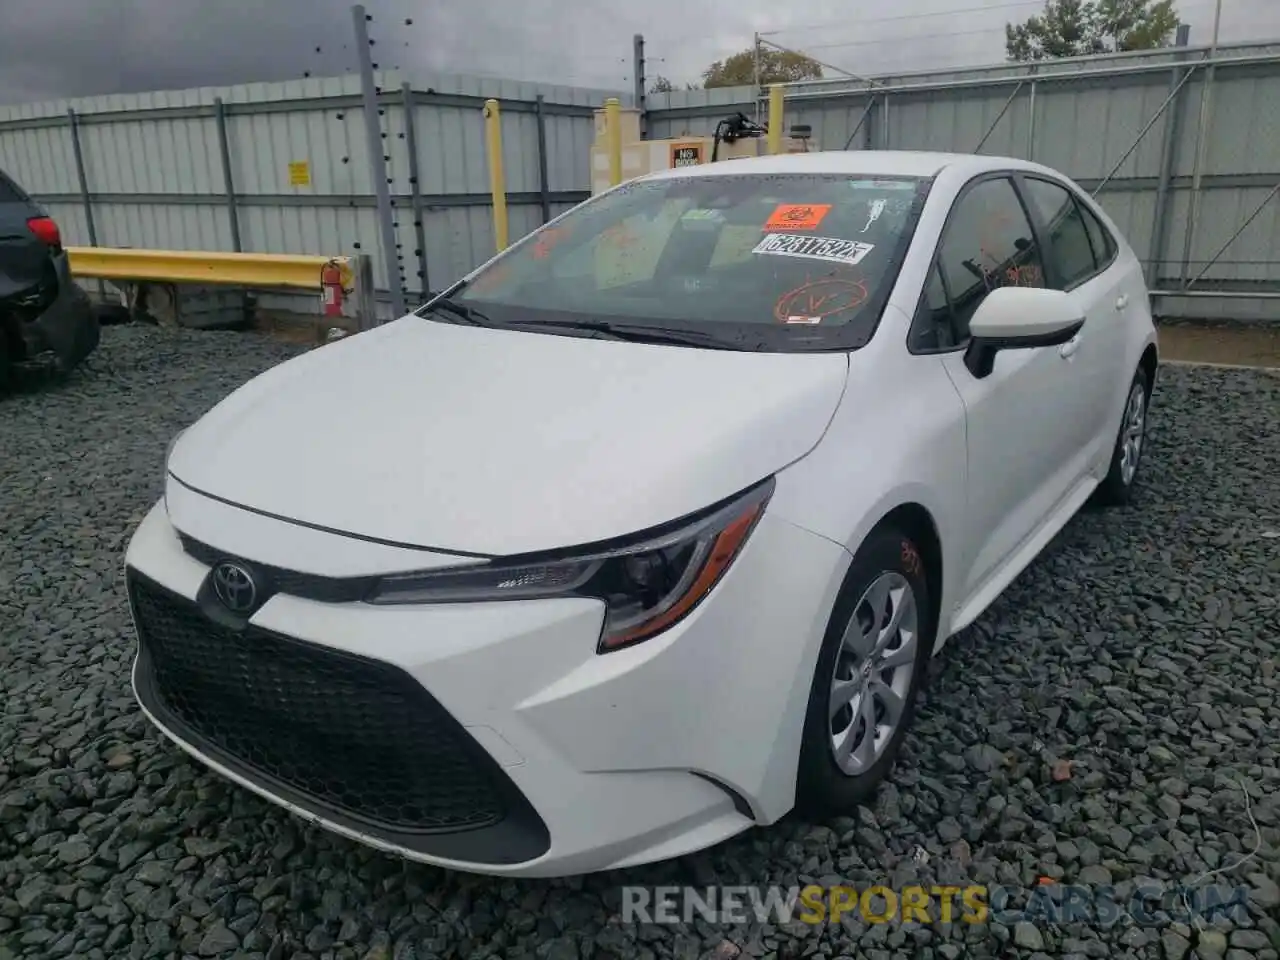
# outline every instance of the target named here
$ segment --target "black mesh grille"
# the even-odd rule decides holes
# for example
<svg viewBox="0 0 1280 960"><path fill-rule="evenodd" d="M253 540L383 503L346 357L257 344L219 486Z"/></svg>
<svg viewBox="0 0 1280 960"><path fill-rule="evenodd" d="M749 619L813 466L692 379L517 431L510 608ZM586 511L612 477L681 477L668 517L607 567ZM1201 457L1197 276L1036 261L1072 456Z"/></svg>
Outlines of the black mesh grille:
<svg viewBox="0 0 1280 960"><path fill-rule="evenodd" d="M307 599L336 603L361 601L367 597L378 579L372 577L332 578L254 563L254 567L266 576L268 590ZM207 566L212 566L220 561L236 557L184 534L179 535L185 552L194 559Z"/></svg>
<svg viewBox="0 0 1280 960"><path fill-rule="evenodd" d="M130 587L150 697L163 722L215 758L230 757L270 784L281 784L321 805L361 822L405 833L475 829L495 824L505 816L504 791L513 787L453 718L413 679L394 666L283 637L251 626L239 632L213 623L197 606L131 574Z"/></svg>

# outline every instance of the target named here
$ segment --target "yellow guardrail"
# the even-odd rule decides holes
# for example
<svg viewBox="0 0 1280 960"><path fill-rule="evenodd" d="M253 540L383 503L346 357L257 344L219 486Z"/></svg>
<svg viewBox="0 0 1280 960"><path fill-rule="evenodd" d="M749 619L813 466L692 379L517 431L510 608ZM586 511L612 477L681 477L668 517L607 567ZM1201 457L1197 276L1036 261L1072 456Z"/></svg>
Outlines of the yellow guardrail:
<svg viewBox="0 0 1280 960"><path fill-rule="evenodd" d="M248 287L305 289L311 291L320 291L322 269L331 263L340 267L344 289L352 289L355 281L354 258L308 255L149 250L96 247L68 247L70 266L76 276L112 280L165 283L221 284Z"/></svg>

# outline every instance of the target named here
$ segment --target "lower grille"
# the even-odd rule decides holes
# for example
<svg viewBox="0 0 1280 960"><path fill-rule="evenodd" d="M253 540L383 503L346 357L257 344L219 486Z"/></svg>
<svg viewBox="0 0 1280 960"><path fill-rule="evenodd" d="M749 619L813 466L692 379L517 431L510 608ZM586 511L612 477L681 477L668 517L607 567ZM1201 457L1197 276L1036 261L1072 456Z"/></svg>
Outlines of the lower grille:
<svg viewBox="0 0 1280 960"><path fill-rule="evenodd" d="M430 835L465 832L493 833L503 848L486 857L475 848L438 855L494 862L517 862L539 855L548 845L545 826L506 775L421 685L395 666L289 638L251 626L239 631L214 623L198 607L130 570L129 590L139 635L138 693L144 704L181 739L275 795L338 822L411 848L433 853Z"/></svg>

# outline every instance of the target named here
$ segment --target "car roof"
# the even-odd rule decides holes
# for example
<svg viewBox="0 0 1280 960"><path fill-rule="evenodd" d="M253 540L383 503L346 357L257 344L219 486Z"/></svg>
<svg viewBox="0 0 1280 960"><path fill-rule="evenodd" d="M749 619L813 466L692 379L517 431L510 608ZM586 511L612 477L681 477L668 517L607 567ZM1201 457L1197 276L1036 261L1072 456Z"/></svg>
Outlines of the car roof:
<svg viewBox="0 0 1280 960"><path fill-rule="evenodd" d="M934 177L948 167L963 168L961 172L971 175L986 171L1012 168L1053 172L1036 164L1014 158L971 154L913 151L831 150L797 154L786 154L741 158L709 164L658 171L641 179L684 178L736 174L841 174L875 176L903 175L921 177Z"/></svg>

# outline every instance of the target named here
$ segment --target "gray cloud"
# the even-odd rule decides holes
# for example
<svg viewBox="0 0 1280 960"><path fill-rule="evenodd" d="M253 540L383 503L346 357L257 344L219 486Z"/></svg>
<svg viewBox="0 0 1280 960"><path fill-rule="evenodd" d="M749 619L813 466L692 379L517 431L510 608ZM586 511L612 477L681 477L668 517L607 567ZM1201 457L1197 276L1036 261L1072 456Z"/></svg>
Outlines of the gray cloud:
<svg viewBox="0 0 1280 960"><path fill-rule="evenodd" d="M779 6L775 0L649 0L645 3L604 0L570 7L561 0L477 0L427 4L417 0L368 0L376 60L384 67L416 68L622 89L631 85L631 36L645 34L650 75L663 74L678 82L695 79L708 62L749 46L753 31L767 32L767 38L857 74L991 63L1003 59L1003 24L1036 13L1040 0L901 0L892 6L864 7L867 16L849 16L849 0L800 0ZM355 69L350 4L343 0L0 0L0 102L22 102L101 93L167 89L338 74ZM1224 0L1223 41L1280 34L1280 5L1273 0ZM1179 11L1193 27L1193 43L1209 40L1214 0L1182 0Z"/></svg>

